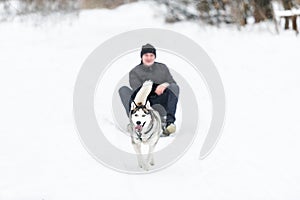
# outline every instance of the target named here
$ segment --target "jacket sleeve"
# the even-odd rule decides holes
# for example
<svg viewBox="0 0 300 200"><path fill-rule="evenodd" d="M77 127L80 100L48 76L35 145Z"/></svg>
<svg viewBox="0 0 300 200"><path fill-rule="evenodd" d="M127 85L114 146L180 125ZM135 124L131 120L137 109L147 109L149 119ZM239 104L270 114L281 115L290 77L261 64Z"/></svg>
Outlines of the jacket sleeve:
<svg viewBox="0 0 300 200"><path fill-rule="evenodd" d="M131 70L133 71L130 71L129 75L129 79L130 87L134 90L135 90L142 85L142 82L135 71Z"/></svg>
<svg viewBox="0 0 300 200"><path fill-rule="evenodd" d="M165 82L169 84L174 83L176 84L176 82L170 72L167 66L165 65L164 64L165 76L166 81Z"/></svg>

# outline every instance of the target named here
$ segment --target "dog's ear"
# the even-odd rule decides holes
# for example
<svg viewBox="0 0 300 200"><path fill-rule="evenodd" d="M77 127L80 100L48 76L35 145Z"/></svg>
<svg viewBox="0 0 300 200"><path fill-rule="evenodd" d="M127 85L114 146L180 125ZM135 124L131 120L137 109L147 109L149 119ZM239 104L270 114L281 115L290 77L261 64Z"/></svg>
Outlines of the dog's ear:
<svg viewBox="0 0 300 200"><path fill-rule="evenodd" d="M145 106L147 110L152 110L152 108L149 101L147 99L146 104Z"/></svg>
<svg viewBox="0 0 300 200"><path fill-rule="evenodd" d="M136 104L133 102L131 102L131 110L130 108L131 111L135 109L136 108Z"/></svg>

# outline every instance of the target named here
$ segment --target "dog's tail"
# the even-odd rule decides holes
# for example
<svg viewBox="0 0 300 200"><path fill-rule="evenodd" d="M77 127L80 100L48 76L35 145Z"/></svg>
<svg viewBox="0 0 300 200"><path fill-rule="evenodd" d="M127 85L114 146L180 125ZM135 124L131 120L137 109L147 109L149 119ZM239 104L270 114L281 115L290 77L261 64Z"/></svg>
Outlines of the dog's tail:
<svg viewBox="0 0 300 200"><path fill-rule="evenodd" d="M146 81L145 81L140 89L136 95L134 101L137 105L145 105L146 103L147 98L150 93L152 89L153 82L150 80Z"/></svg>

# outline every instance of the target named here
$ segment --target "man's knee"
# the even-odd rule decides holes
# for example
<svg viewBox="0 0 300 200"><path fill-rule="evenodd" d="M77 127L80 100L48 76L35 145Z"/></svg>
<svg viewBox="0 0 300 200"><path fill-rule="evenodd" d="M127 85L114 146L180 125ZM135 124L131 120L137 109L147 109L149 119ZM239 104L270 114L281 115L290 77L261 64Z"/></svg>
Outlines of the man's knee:
<svg viewBox="0 0 300 200"><path fill-rule="evenodd" d="M119 91L119 94L121 97L130 95L132 92L132 91L129 87L125 86L121 86L123 87L119 88L118 93Z"/></svg>
<svg viewBox="0 0 300 200"><path fill-rule="evenodd" d="M174 96L175 94L178 98L179 92L179 86L175 83L171 83L168 87L169 90L174 93Z"/></svg>

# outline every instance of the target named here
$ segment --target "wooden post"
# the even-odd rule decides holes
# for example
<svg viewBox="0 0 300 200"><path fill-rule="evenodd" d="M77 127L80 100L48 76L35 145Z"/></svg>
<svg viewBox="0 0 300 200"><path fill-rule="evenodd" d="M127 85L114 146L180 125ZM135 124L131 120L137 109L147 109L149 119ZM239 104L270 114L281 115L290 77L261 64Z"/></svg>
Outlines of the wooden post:
<svg viewBox="0 0 300 200"><path fill-rule="evenodd" d="M294 15L290 18L292 18L292 24L293 30L297 31L296 32L297 35L299 32L297 26L297 15Z"/></svg>
<svg viewBox="0 0 300 200"><path fill-rule="evenodd" d="M289 17L284 17L285 19L285 24L284 29L287 30L289 29Z"/></svg>

